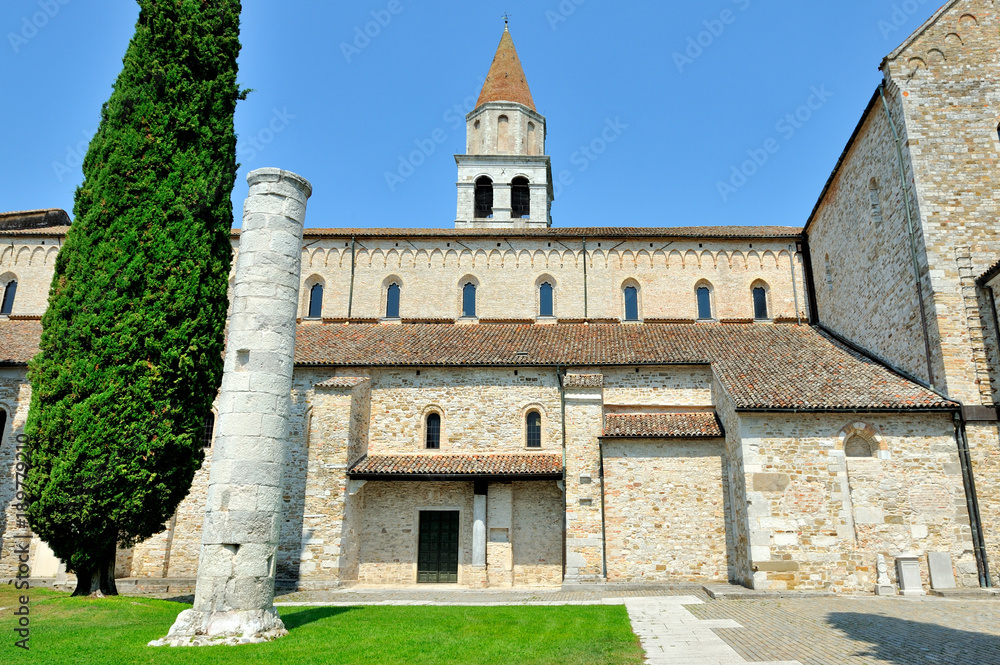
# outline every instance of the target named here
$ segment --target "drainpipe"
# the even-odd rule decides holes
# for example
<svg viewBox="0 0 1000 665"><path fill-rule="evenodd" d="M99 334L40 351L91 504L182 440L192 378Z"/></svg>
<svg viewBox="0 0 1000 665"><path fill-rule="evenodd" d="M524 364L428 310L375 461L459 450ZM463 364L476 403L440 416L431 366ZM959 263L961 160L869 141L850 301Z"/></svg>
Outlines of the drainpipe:
<svg viewBox="0 0 1000 665"><path fill-rule="evenodd" d="M566 464L567 458L566 415L566 406L564 380L564 375L562 367L557 365L556 369L559 386L561 410L562 452L562 460L563 476L562 487L563 491L564 507L562 515L563 540L562 555L562 575L564 580L566 573L566 553L567 545L566 536L567 526L566 511L567 507L566 500L567 495L566 488Z"/></svg>
<svg viewBox="0 0 1000 665"><path fill-rule="evenodd" d="M971 459L966 432L966 424L960 411L953 414L956 441L958 445L958 449L972 533L980 586L984 588L992 588L985 543L983 535L982 524Z"/></svg>
<svg viewBox="0 0 1000 665"><path fill-rule="evenodd" d="M911 259L914 274L923 334L928 376L928 382L933 389L935 382L932 364L930 340L917 254L916 240L905 170L905 165L901 140L890 112L884 93L884 83L879 86L879 92L888 122L895 141L899 170L900 182L903 193L909 239Z"/></svg>
<svg viewBox="0 0 1000 665"><path fill-rule="evenodd" d="M795 270L795 260L798 252L795 245L789 245L791 278L793 290L793 296L797 321L797 325L801 325L801 315L799 306L798 291Z"/></svg>
<svg viewBox="0 0 1000 665"><path fill-rule="evenodd" d="M356 236L352 236L351 247L351 258L352 256L351 273L349 295L348 320L352 319L353 297L353 293L355 281L355 254Z"/></svg>
<svg viewBox="0 0 1000 665"><path fill-rule="evenodd" d="M605 480L603 446L603 438L598 438L599 448L599 464L600 462L599 474L601 498L601 520L602 542L602 575L605 582L607 581L607 554L606 531L605 498Z"/></svg>
<svg viewBox="0 0 1000 665"><path fill-rule="evenodd" d="M589 318L588 305L588 278L587 255L587 240L585 236L583 239L583 264L584 286L584 318L585 322Z"/></svg>

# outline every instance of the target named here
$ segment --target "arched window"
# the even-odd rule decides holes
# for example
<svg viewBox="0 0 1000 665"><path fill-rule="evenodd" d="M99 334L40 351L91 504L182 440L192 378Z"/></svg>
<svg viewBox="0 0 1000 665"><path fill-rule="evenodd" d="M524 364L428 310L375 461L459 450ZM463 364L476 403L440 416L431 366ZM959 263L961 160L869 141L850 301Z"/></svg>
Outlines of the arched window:
<svg viewBox="0 0 1000 665"><path fill-rule="evenodd" d="M476 318L476 285L470 282L463 287L463 317L472 318Z"/></svg>
<svg viewBox="0 0 1000 665"><path fill-rule="evenodd" d="M493 185L492 181L489 177L483 176L476 181L475 192L475 219L487 219L493 217L493 204L494 198Z"/></svg>
<svg viewBox="0 0 1000 665"><path fill-rule="evenodd" d="M628 286L624 288L625 321L638 321L639 319L638 290L636 286Z"/></svg>
<svg viewBox="0 0 1000 665"><path fill-rule="evenodd" d="M526 421L526 442L528 448L541 448L541 438L542 434L541 425L541 414L537 411L532 411L527 414Z"/></svg>
<svg viewBox="0 0 1000 665"><path fill-rule="evenodd" d="M322 318L324 289L322 284L316 284L311 287L310 294L310 298L308 314L308 318Z"/></svg>
<svg viewBox="0 0 1000 665"><path fill-rule="evenodd" d="M440 449L441 433L441 416L437 413L430 413L427 417L426 422L425 445L426 449L433 450Z"/></svg>
<svg viewBox="0 0 1000 665"><path fill-rule="evenodd" d="M512 201L512 218L517 219L530 217L530 192L529 181L523 177L513 178L511 191Z"/></svg>
<svg viewBox="0 0 1000 665"><path fill-rule="evenodd" d="M12 311L17 289L17 280L12 280L6 284L3 293L2 303L0 303L0 314L10 315Z"/></svg>
<svg viewBox="0 0 1000 665"><path fill-rule="evenodd" d="M509 119L505 114L498 117L497 138L497 152L504 153L509 152L510 150Z"/></svg>
<svg viewBox="0 0 1000 665"><path fill-rule="evenodd" d="M767 320L769 317L767 297L767 290L763 287L754 287L753 292L754 318L757 320Z"/></svg>
<svg viewBox="0 0 1000 665"><path fill-rule="evenodd" d="M709 320L713 318L711 292L710 288L706 286L702 286L697 289L698 315L699 320Z"/></svg>
<svg viewBox="0 0 1000 665"><path fill-rule="evenodd" d="M537 139L536 127L534 123L529 122L527 128L528 139L527 143L529 156L538 154Z"/></svg>
<svg viewBox="0 0 1000 665"><path fill-rule="evenodd" d="M546 282L539 286L539 317L554 317L554 291L553 287L550 283Z"/></svg>
<svg viewBox="0 0 1000 665"><path fill-rule="evenodd" d="M391 283L387 289L386 308L386 318L395 319L400 317L400 286L396 283Z"/></svg>
<svg viewBox="0 0 1000 665"><path fill-rule="evenodd" d="M880 189L876 179L872 178L870 182L870 195L871 213L873 222L877 224L881 224L883 220L880 201Z"/></svg>
<svg viewBox="0 0 1000 665"><path fill-rule="evenodd" d="M215 417L214 413L209 413L205 418L203 422L201 434L201 443L203 447L208 448L212 446L214 437Z"/></svg>
<svg viewBox="0 0 1000 665"><path fill-rule="evenodd" d="M846 457L853 458L869 458L873 457L873 447L869 441L862 436L852 435L847 440L844 445L844 449Z"/></svg>

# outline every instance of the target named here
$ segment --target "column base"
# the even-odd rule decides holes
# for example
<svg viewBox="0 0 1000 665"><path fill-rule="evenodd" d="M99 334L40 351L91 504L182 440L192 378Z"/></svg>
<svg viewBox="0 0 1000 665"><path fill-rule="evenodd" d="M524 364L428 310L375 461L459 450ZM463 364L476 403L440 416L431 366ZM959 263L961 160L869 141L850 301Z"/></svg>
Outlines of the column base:
<svg viewBox="0 0 1000 665"><path fill-rule="evenodd" d="M274 607L267 610L251 610L208 613L192 609L181 612L165 638L149 642L147 646L202 646L235 645L268 642L289 634Z"/></svg>

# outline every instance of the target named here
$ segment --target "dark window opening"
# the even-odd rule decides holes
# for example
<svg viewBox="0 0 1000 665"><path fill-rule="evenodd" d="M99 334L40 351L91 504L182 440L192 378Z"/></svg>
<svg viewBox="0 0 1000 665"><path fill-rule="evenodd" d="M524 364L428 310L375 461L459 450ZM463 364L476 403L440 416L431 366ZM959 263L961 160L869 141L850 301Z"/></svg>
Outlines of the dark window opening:
<svg viewBox="0 0 1000 665"><path fill-rule="evenodd" d="M436 450L440 448L441 416L435 412L428 415L426 422L426 434L425 443L427 449Z"/></svg>
<svg viewBox="0 0 1000 665"><path fill-rule="evenodd" d="M3 446L3 438L5 430L7 418L7 414L5 410L0 409L0 448L4 447Z"/></svg>
<svg viewBox="0 0 1000 665"><path fill-rule="evenodd" d="M213 413L209 413L205 418L202 425L201 436L201 440L202 446L206 448L211 447L214 439L215 416Z"/></svg>
<svg viewBox="0 0 1000 665"><path fill-rule="evenodd" d="M394 319L400 317L400 286L394 282L388 287L387 292L386 318Z"/></svg>
<svg viewBox="0 0 1000 665"><path fill-rule="evenodd" d="M625 321L639 321L638 300L638 289L632 285L624 289L625 309Z"/></svg>
<svg viewBox="0 0 1000 665"><path fill-rule="evenodd" d="M554 317L554 291L552 285L546 282L541 285L539 290L540 304L539 315L542 317Z"/></svg>
<svg viewBox="0 0 1000 665"><path fill-rule="evenodd" d="M701 287L697 289L698 311L698 317L702 320L708 320L713 318L711 298L711 292L709 288L705 287Z"/></svg>
<svg viewBox="0 0 1000 665"><path fill-rule="evenodd" d="M532 411L527 416L527 447L532 448L541 448L541 415L536 411Z"/></svg>
<svg viewBox="0 0 1000 665"><path fill-rule="evenodd" d="M523 177L513 179L511 192L512 198L512 218L517 219L530 217L530 192L529 183L527 179Z"/></svg>
<svg viewBox="0 0 1000 665"><path fill-rule="evenodd" d="M15 280L7 284L4 290L2 304L0 304L0 314L11 315L17 288L17 281Z"/></svg>
<svg viewBox="0 0 1000 665"><path fill-rule="evenodd" d="M489 178L484 176L480 178L476 181L475 192L475 219L488 219L493 217L493 202L494 198L493 183Z"/></svg>
<svg viewBox="0 0 1000 665"><path fill-rule="evenodd" d="M767 293L765 289L761 287L757 287L753 289L754 315L755 319L760 320L765 320L769 318L768 313Z"/></svg>
<svg viewBox="0 0 1000 665"><path fill-rule="evenodd" d="M463 317L473 318L476 317L476 286L471 283L467 283L463 289Z"/></svg>
<svg viewBox="0 0 1000 665"><path fill-rule="evenodd" d="M311 287L310 296L310 300L308 318L321 318L322 316L324 290L322 284L316 284Z"/></svg>

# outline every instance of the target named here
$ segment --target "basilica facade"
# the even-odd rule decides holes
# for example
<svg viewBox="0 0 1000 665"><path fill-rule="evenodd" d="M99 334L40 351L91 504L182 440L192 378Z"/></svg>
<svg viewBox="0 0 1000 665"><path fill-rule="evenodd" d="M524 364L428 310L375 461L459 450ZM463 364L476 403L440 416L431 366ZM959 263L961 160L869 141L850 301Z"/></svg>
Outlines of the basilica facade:
<svg viewBox="0 0 1000 665"><path fill-rule="evenodd" d="M995 288L1000 286L998 51L999 20L990 0L950 0L882 63L883 77L809 218L792 227L562 227L553 223L552 168L545 149L547 120L537 111L510 33L505 30L477 106L467 117L467 154L458 155L457 215L452 229L305 229L291 431L284 460L284 512L277 570L279 585L300 589L445 583L477 588L592 583L737 583L756 589L872 593L879 561L916 560L922 588L947 588L953 581L927 560L947 561L957 587L990 586L1000 571L1000 436L996 404L1000 366ZM14 465L13 437L23 429L30 396L25 364L36 351L53 263L71 220L62 210L0 214L0 463ZM205 430L206 460L184 502L162 533L119 555L119 575L140 584L168 580L179 588L196 576L212 449L211 421ZM13 547L22 536L9 484L2 487L0 578L14 576ZM33 576L52 581L66 572L37 537L31 548Z"/></svg>

